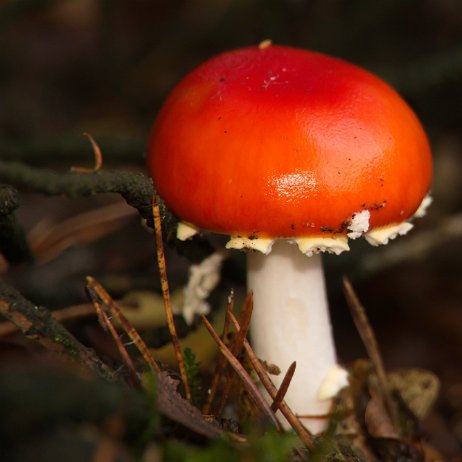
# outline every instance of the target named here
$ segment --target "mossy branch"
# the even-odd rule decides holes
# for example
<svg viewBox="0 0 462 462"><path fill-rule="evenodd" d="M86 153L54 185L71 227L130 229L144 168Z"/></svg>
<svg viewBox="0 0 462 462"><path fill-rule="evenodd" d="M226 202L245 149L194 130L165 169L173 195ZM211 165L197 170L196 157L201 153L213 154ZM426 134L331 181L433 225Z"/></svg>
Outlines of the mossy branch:
<svg viewBox="0 0 462 462"><path fill-rule="evenodd" d="M84 346L68 331L58 322L55 320L50 311L43 307L35 305L26 299L15 289L11 287L4 281L0 277L0 314L15 324L23 333L28 338L37 342L50 351L74 363L79 364L89 369L99 376L107 380L114 380L113 371L97 357L93 351Z"/></svg>
<svg viewBox="0 0 462 462"><path fill-rule="evenodd" d="M113 171L100 170L94 173L56 172L41 168L32 167L19 162L6 162L0 160L0 183L4 183L22 192L39 193L52 196L62 196L70 198L96 195L102 193L115 193L121 195L129 205L135 208L150 228L153 228L152 205L155 190L151 179L139 172ZM200 261L214 251L207 239L196 237L189 241L170 240L179 252L192 261ZM163 231L168 236L175 236L178 219L174 216L160 198L159 202ZM10 207L1 207L2 199L0 188L0 217L14 209Z"/></svg>
<svg viewBox="0 0 462 462"><path fill-rule="evenodd" d="M94 173L85 174L69 172L60 173L40 168L33 168L21 163L0 161L0 182L8 184L23 192L29 192L63 196L71 198L76 197L89 196L102 193L113 193L120 194L130 206L134 207L146 221L148 226L152 227L152 198L155 192L151 179L140 173L134 172L101 170ZM161 213L164 225L170 229L177 221L161 202Z"/></svg>

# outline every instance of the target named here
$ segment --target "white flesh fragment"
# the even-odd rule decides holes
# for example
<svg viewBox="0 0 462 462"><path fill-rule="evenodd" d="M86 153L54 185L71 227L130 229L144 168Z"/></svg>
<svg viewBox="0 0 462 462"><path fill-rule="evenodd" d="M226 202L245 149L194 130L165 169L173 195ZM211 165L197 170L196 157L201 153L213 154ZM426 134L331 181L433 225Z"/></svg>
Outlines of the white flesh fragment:
<svg viewBox="0 0 462 462"><path fill-rule="evenodd" d="M429 195L427 195L423 200L413 217L418 218L425 216L428 208L431 204L433 202L433 198Z"/></svg>
<svg viewBox="0 0 462 462"><path fill-rule="evenodd" d="M184 241L191 238L192 237L197 234L198 234L199 230L197 227L189 223L183 222L179 222L177 228L177 237L180 241Z"/></svg>
<svg viewBox="0 0 462 462"><path fill-rule="evenodd" d="M331 399L337 395L339 391L349 385L348 376L348 371L339 365L334 365L328 372L318 391L318 399L322 400L326 400Z"/></svg>
<svg viewBox="0 0 462 462"><path fill-rule="evenodd" d="M226 247L228 249L244 249L255 250L267 255L271 252L272 247L275 240L273 239L262 238L258 238L252 239L238 236L234 236L227 242Z"/></svg>
<svg viewBox="0 0 462 462"><path fill-rule="evenodd" d="M370 210L363 210L353 214L350 224L348 227L348 231L347 236L351 239L356 239L361 236L369 230Z"/></svg>
<svg viewBox="0 0 462 462"><path fill-rule="evenodd" d="M332 253L338 255L345 251L349 251L348 240L346 236L328 237L317 237L295 238L287 238L277 239L281 241L295 242L301 252L309 257L322 252ZM240 250L245 249L258 251L266 255L270 253L273 245L276 239L256 238L251 239L235 236L230 239L226 245L226 249L236 249Z"/></svg>
<svg viewBox="0 0 462 462"><path fill-rule="evenodd" d="M413 224L405 221L401 223L382 227L373 229L364 235L368 243L374 246L384 245L388 244L389 240L395 239L398 236L407 234L413 227Z"/></svg>
<svg viewBox="0 0 462 462"><path fill-rule="evenodd" d="M348 243L348 239L344 236L340 236L335 238L331 237L314 237L298 238L294 240L298 246L299 250L304 254L310 257L321 252L325 252L332 253L338 255L343 252L350 250Z"/></svg>
<svg viewBox="0 0 462 462"><path fill-rule="evenodd" d="M266 39L259 43L258 47L260 48L258 49L264 49L269 48L272 44L272 43L271 39Z"/></svg>
<svg viewBox="0 0 462 462"><path fill-rule="evenodd" d="M187 285L184 289L184 298L183 305L181 309L181 313L188 324L192 323L196 314L208 314L210 311L210 307L206 300L219 282L222 263L225 257L224 252L215 252L196 265L192 265L189 270L189 279Z"/></svg>

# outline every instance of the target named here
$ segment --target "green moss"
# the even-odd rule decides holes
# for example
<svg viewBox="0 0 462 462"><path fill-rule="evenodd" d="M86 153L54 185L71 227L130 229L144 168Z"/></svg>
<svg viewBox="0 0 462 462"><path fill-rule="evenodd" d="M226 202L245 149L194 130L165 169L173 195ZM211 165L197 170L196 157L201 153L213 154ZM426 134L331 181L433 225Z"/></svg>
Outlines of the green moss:
<svg viewBox="0 0 462 462"><path fill-rule="evenodd" d="M299 442L297 438L291 434L282 434L273 431L260 435L250 435L248 444L239 446L232 444L225 439L218 440L204 447L196 447L180 442L172 440L167 441L164 446L164 462L214 462L218 461L223 462L234 462L238 461L253 462L265 461L266 462L281 462L290 460L294 449Z"/></svg>

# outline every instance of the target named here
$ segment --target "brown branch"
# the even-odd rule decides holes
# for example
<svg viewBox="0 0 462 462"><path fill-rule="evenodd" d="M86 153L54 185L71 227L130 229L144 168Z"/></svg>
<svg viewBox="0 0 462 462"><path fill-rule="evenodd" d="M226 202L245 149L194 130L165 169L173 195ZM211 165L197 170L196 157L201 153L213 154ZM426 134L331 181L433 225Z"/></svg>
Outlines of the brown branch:
<svg viewBox="0 0 462 462"><path fill-rule="evenodd" d="M17 291L0 279L0 313L7 319L15 324L23 333L28 338L37 342L45 348L55 354L89 369L101 377L107 380L114 380L113 372L95 355L93 351L85 347L69 332L59 323L54 319L51 313L46 308L39 306L33 304L27 300Z"/></svg>

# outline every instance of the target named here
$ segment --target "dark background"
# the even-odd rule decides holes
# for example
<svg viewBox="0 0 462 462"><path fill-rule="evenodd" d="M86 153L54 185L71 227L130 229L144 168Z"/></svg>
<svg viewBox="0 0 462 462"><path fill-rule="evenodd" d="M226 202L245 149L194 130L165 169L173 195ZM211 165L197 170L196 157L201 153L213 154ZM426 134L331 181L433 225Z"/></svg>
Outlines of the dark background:
<svg viewBox="0 0 462 462"><path fill-rule="evenodd" d="M204 0L140 1L104 0L12 1L0 2L0 160L19 160L33 166L67 170L72 165L92 165L91 148L81 132L90 132L102 147L106 168L144 170L145 146L150 126L167 92L190 69L218 52L271 39L274 43L311 49L341 57L371 70L393 85L414 108L427 130L433 148L435 172L433 190L434 202L427 216L417 222L412 234L378 250L356 241L349 255L325 258L339 356L346 362L366 355L348 313L341 290L341 275L346 274L351 278L375 328L387 367L424 367L436 373L443 383L437 407L427 424L437 445L447 454L459 454L462 440L462 259L462 178L462 2L458 0ZM115 295L121 296L134 288L157 288L152 237L143 229L135 215L119 220L112 233L106 232L103 240L94 238L60 250L53 257L43 249L37 264L2 269L7 278L29 298L55 309L84 301L84 275L96 274ZM23 194L18 216L33 242L39 224L53 226L71 217L113 203L113 197L102 197L71 200ZM243 287L243 256L235 255L224 271L223 292L232 286ZM169 265L173 288L185 282L188 262L171 251Z"/></svg>

